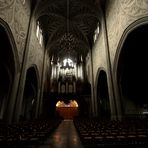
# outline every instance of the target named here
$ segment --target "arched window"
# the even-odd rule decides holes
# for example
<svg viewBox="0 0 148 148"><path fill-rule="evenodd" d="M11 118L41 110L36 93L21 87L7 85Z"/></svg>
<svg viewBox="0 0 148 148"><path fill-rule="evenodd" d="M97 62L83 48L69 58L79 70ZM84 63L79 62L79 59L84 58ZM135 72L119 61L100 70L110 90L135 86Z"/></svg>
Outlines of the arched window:
<svg viewBox="0 0 148 148"><path fill-rule="evenodd" d="M43 41L43 37L42 30L40 28L40 31L39 42L42 47Z"/></svg>
<svg viewBox="0 0 148 148"><path fill-rule="evenodd" d="M100 31L99 27L99 23L98 23L97 27L94 33L94 38L93 36L94 40L94 44L97 39L98 35Z"/></svg>
<svg viewBox="0 0 148 148"><path fill-rule="evenodd" d="M40 24L38 20L37 22L36 35L39 41L39 43L42 47L43 43L43 32L41 26L40 28Z"/></svg>
<svg viewBox="0 0 148 148"><path fill-rule="evenodd" d="M39 22L38 20L37 25L36 33L37 39L39 36L39 28L40 30L39 26Z"/></svg>

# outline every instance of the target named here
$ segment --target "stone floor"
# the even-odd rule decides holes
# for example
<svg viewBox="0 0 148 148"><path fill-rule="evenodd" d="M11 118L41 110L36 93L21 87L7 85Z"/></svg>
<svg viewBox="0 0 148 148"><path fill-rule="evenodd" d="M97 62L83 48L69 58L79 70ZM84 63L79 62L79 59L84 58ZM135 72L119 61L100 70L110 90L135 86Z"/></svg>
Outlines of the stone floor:
<svg viewBox="0 0 148 148"><path fill-rule="evenodd" d="M64 120L48 139L45 141L43 145L39 146L39 148L84 148L80 140L76 130L75 128L72 120Z"/></svg>

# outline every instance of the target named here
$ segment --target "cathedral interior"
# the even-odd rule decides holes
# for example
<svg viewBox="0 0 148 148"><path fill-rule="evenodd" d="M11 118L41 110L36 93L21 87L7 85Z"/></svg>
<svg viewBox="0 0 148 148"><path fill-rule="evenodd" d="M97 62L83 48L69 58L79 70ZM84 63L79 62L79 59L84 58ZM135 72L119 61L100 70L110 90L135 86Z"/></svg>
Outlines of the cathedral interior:
<svg viewBox="0 0 148 148"><path fill-rule="evenodd" d="M104 148L123 148L127 147L132 148L148 148L148 95L147 91L148 77L148 70L146 70L148 65L148 55L146 50L148 49L148 0L0 0L0 147L4 148L8 147L15 148L93 148L97 147Z"/></svg>

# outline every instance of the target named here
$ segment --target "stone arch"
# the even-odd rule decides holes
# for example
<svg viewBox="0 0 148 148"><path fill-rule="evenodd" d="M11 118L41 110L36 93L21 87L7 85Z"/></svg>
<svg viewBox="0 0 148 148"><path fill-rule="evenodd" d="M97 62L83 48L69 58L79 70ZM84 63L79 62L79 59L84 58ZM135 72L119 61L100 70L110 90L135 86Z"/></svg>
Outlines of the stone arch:
<svg viewBox="0 0 148 148"><path fill-rule="evenodd" d="M106 72L104 68L99 68L98 71L96 81L96 101L98 112L98 116L102 118L109 118L110 120L111 116L111 110L110 105L109 94L108 89L107 76Z"/></svg>
<svg viewBox="0 0 148 148"><path fill-rule="evenodd" d="M22 107L21 116L24 120L29 120L35 118L36 110L36 106L38 102L37 100L38 98L39 85L40 87L39 80L39 76L38 71L36 65L34 65L30 66L27 70L26 74L26 78L24 90L23 97Z"/></svg>
<svg viewBox="0 0 148 148"><path fill-rule="evenodd" d="M147 102L145 97L148 96L146 92L146 87L145 89L144 84L146 85L148 81L146 77L147 73L144 69L146 68L148 62L146 56L147 55L146 51L146 47L148 47L146 39L147 38L148 30L148 18L146 17L136 21L127 27L122 36L118 45L118 46L115 57L113 70L114 82L116 93L115 91L116 97L116 103L118 110L118 114L120 109L122 114L122 116L133 116L141 114L142 110L144 110L146 104L146 107L148 102Z"/></svg>
<svg viewBox="0 0 148 148"><path fill-rule="evenodd" d="M11 98L13 98L14 92L15 84L14 80L20 68L18 57L17 50L13 35L8 25L4 20L0 19L0 57L0 66L1 70L0 75L0 119L5 120L6 120L9 110L10 106L9 104L13 104L11 103L15 101ZM13 108L13 106L10 107Z"/></svg>

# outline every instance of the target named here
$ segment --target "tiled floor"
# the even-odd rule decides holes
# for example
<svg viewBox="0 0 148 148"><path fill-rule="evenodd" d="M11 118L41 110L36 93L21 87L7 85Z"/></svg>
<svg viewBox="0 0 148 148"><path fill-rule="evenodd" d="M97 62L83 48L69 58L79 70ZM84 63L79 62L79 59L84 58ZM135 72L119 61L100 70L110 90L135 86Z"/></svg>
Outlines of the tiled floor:
<svg viewBox="0 0 148 148"><path fill-rule="evenodd" d="M83 145L82 145L78 135L75 128L72 120L64 120L55 131L45 142L44 145L43 145L38 148L83 148Z"/></svg>

